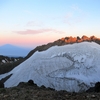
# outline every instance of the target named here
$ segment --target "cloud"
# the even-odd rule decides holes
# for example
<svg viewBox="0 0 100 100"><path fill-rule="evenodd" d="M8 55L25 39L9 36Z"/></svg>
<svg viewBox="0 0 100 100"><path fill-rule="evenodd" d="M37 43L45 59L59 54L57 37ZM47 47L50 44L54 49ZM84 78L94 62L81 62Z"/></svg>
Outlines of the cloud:
<svg viewBox="0 0 100 100"><path fill-rule="evenodd" d="M45 29L33 30L27 29L29 30L21 31L14 31L15 33L24 35L29 34L38 34L48 32L60 33L60 34L65 32L61 31L60 31L53 29Z"/></svg>
<svg viewBox="0 0 100 100"><path fill-rule="evenodd" d="M29 21L26 25L27 26L33 26L37 24L33 21Z"/></svg>
<svg viewBox="0 0 100 100"><path fill-rule="evenodd" d="M68 24L70 26L77 25L75 24L80 23L85 19L81 16L76 16L78 17L72 17L66 18L65 16L64 21L64 23Z"/></svg>
<svg viewBox="0 0 100 100"><path fill-rule="evenodd" d="M68 12L64 19L64 23L68 23L66 24L71 25L71 20L73 16L73 13L69 12L69 14Z"/></svg>
<svg viewBox="0 0 100 100"><path fill-rule="evenodd" d="M30 21L28 22L27 22L26 26L41 26L43 23L42 22Z"/></svg>
<svg viewBox="0 0 100 100"><path fill-rule="evenodd" d="M84 16L83 18L84 14L82 10L75 4L74 4L69 7L73 10L72 11L67 13L65 17L63 22L69 25L70 26L76 25L78 23L82 22L84 18Z"/></svg>
<svg viewBox="0 0 100 100"><path fill-rule="evenodd" d="M78 13L82 13L82 10L75 4L71 5L70 8L72 8L74 10L80 12Z"/></svg>

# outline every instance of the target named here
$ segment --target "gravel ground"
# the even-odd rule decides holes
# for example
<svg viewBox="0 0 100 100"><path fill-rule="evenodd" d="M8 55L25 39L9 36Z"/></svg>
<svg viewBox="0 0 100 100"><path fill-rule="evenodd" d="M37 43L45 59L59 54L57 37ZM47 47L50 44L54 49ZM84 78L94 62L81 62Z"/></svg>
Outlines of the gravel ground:
<svg viewBox="0 0 100 100"><path fill-rule="evenodd" d="M49 88L41 87L26 85L18 85L20 86L9 88L0 88L0 100L100 100L100 93L94 93L96 92L89 93L83 92L85 93L69 93L65 91L57 91Z"/></svg>

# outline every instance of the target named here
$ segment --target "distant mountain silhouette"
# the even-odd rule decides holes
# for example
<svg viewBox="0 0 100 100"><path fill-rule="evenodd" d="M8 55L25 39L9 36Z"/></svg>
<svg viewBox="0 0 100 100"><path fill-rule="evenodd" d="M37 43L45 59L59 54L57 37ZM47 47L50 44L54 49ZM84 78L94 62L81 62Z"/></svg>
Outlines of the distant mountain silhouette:
<svg viewBox="0 0 100 100"><path fill-rule="evenodd" d="M0 55L11 56L21 56L25 57L29 52L31 49L19 47L14 45L9 44L5 44L5 45L0 46Z"/></svg>
<svg viewBox="0 0 100 100"><path fill-rule="evenodd" d="M100 44L100 38L98 38L94 36L92 36L88 37L84 35L80 38L79 36L76 37L72 37L72 36L59 39L51 43L49 43L45 45L38 46L34 49L30 51L28 55L26 56L26 60L28 58L37 51L42 51L46 50L51 47L57 45L59 46L64 45L76 43L85 42L83 41L91 42L95 42L99 44Z"/></svg>

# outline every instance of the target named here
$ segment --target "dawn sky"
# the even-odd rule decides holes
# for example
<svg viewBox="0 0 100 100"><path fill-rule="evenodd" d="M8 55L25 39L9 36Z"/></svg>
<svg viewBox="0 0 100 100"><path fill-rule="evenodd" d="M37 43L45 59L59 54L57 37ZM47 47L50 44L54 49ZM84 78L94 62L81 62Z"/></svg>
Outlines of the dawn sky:
<svg viewBox="0 0 100 100"><path fill-rule="evenodd" d="M0 45L8 44L12 44L25 47L33 47L39 45L49 43L47 42L52 42L60 38L68 36L73 36L73 37L85 35L89 36L94 35L100 38L100 0L0 0Z"/></svg>

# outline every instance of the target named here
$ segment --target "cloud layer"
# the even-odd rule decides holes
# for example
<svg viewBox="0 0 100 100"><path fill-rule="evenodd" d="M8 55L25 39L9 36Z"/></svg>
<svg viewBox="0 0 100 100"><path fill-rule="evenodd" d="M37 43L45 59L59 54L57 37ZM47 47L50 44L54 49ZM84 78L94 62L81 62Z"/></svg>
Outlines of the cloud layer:
<svg viewBox="0 0 100 100"><path fill-rule="evenodd" d="M61 31L60 31L53 29L43 29L33 30L27 29L29 30L21 31L14 31L15 33L24 35L27 34L38 34L48 32L60 33L60 34L65 32Z"/></svg>

